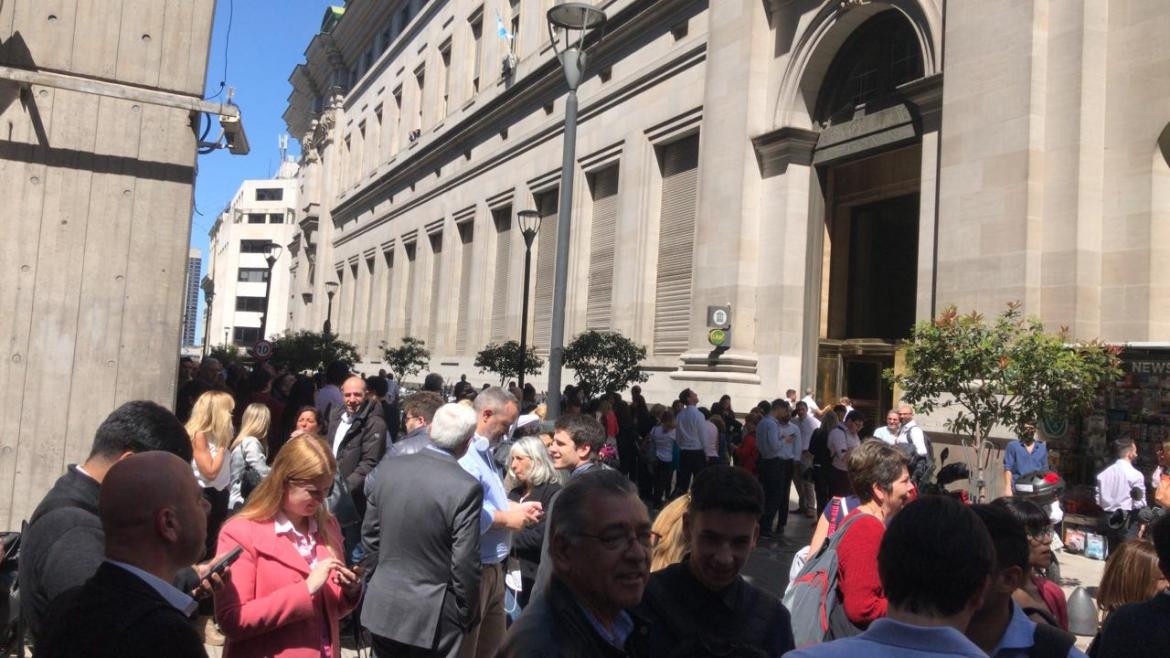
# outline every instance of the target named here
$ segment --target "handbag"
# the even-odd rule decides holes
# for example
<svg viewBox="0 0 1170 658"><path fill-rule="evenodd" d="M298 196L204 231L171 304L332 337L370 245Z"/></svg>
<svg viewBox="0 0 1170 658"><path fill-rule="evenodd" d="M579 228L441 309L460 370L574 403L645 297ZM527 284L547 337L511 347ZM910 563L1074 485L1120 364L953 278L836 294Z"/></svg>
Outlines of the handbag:
<svg viewBox="0 0 1170 658"><path fill-rule="evenodd" d="M240 487L240 492L242 497L247 500L254 489L257 488L263 479L260 473L249 464L245 463L244 470L241 476Z"/></svg>

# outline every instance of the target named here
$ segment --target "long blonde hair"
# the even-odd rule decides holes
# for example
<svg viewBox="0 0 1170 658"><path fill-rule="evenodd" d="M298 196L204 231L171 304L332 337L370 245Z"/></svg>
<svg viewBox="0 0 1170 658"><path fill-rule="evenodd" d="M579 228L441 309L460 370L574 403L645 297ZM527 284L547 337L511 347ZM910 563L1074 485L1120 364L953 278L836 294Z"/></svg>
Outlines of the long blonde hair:
<svg viewBox="0 0 1170 658"><path fill-rule="evenodd" d="M337 472L336 460L323 439L313 434L305 433L291 439L281 447L276 456L269 474L250 495L245 505L236 515L241 518L256 521L269 521L274 519L281 510L289 483L294 480L313 481L328 475L332 480ZM326 503L318 507L315 515L319 536L327 542L334 556L341 560L342 554L336 538L326 531L331 514Z"/></svg>
<svg viewBox="0 0 1170 658"><path fill-rule="evenodd" d="M225 450L232 439L232 414L234 407L234 400L230 394L224 391L212 390L204 393L197 399L185 427L190 438L193 439L197 433L203 433L209 445L214 445L220 450Z"/></svg>
<svg viewBox="0 0 1170 658"><path fill-rule="evenodd" d="M653 546L651 554L651 572L657 571L673 564L681 562L688 549L687 540L683 530L683 516L687 509L690 498L688 494L680 496L664 507L656 518L652 527L652 532L657 538L657 543Z"/></svg>
<svg viewBox="0 0 1170 658"><path fill-rule="evenodd" d="M241 443L244 438L250 436L256 438L267 453L267 435L270 429L271 421L271 413L267 405L260 403L251 403L246 408L242 416L240 429L230 446L233 450Z"/></svg>

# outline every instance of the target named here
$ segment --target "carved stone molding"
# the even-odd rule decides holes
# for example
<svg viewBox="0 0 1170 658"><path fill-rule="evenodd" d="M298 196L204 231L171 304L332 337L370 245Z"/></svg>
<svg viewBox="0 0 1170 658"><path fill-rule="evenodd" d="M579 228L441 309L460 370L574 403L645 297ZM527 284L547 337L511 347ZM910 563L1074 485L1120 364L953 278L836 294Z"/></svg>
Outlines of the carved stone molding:
<svg viewBox="0 0 1170 658"><path fill-rule="evenodd" d="M761 173L765 178L784 173L790 164L807 165L812 164L813 152L820 134L816 131L786 126L752 138L752 142Z"/></svg>

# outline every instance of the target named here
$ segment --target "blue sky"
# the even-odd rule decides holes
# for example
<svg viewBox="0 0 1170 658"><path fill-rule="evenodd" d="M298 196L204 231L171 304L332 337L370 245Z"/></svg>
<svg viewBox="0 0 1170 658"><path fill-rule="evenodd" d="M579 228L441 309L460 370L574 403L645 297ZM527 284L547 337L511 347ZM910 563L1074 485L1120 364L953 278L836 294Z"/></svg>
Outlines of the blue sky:
<svg viewBox="0 0 1170 658"><path fill-rule="evenodd" d="M234 101L240 106L251 150L248 156L234 156L223 150L199 156L191 230L191 247L200 249L204 258L203 275L207 268L208 232L218 214L230 200L242 180L269 177L279 162L277 138L286 131L282 117L290 90L288 78L296 64L302 62L304 50L317 31L326 6L343 4L341 0L218 0L210 49L205 97L216 95L224 78L226 48L226 85L235 89ZM202 339L203 295L200 291L197 338ZM300 150L290 137L290 152L296 155ZM219 130L215 124L212 136Z"/></svg>

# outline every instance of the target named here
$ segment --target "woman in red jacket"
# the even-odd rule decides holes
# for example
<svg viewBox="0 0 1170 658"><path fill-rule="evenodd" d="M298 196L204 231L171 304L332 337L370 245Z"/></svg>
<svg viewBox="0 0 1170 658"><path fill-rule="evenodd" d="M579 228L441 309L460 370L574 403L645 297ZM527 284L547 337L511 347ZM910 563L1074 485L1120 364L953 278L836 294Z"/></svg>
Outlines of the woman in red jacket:
<svg viewBox="0 0 1170 658"><path fill-rule="evenodd" d="M333 484L336 463L326 444L312 435L302 435L287 442L275 459L269 476L255 489L245 507L221 528L218 555L242 545L244 551L232 567L231 577L215 598L216 619L226 639L224 658L279 656L283 658L340 658L338 622L355 608L361 596L361 579L357 569L352 571L345 566L339 525L328 511L325 500Z"/></svg>
<svg viewBox="0 0 1170 658"><path fill-rule="evenodd" d="M756 475L759 456L756 441L756 428L763 416L758 410L754 409L746 417L744 425L744 436L740 444L734 449L735 465L743 468Z"/></svg>
<svg viewBox="0 0 1170 658"><path fill-rule="evenodd" d="M878 572L877 556L887 523L909 500L911 489L907 459L902 452L878 440L867 440L851 452L848 463L849 480L861 504L846 517L846 527L838 545L838 592L846 617L854 626L864 629L874 620L886 616L887 602Z"/></svg>

